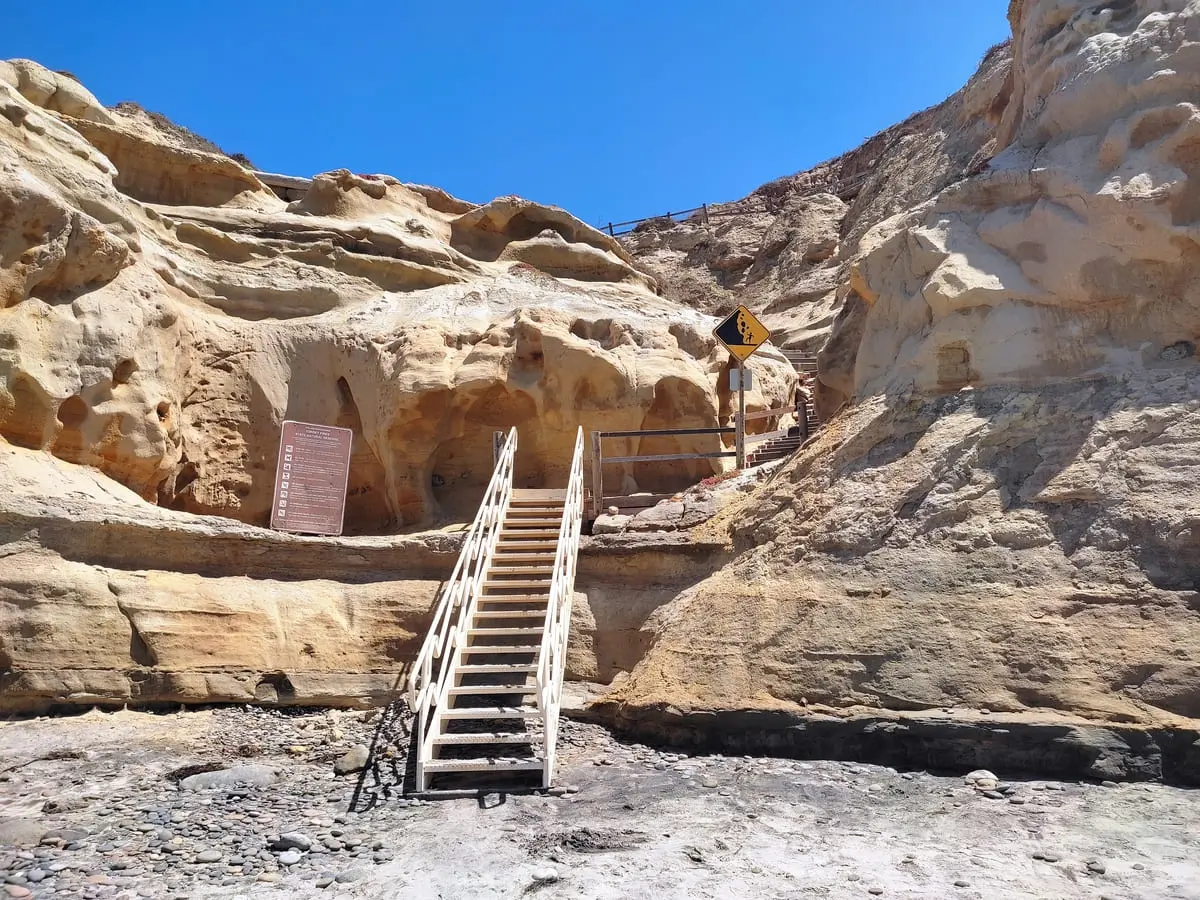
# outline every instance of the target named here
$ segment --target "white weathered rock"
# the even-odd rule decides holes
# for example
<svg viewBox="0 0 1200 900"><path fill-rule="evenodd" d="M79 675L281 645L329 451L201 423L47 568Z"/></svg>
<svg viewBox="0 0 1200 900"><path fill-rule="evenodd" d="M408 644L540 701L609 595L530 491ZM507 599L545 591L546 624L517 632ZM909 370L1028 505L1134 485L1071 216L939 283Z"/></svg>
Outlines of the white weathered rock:
<svg viewBox="0 0 1200 900"><path fill-rule="evenodd" d="M180 789L190 791L224 788L246 785L260 788L268 786L275 782L278 776L275 770L267 766L255 765L245 765L187 776L180 781Z"/></svg>
<svg viewBox="0 0 1200 900"><path fill-rule="evenodd" d="M335 773L341 775L349 774L360 771L368 764L370 757L369 749L364 745L360 744L353 747L337 760L334 766Z"/></svg>
<svg viewBox="0 0 1200 900"><path fill-rule="evenodd" d="M602 514L595 519L592 526L592 531L594 535L617 534L623 532L633 520L633 516L618 514Z"/></svg>

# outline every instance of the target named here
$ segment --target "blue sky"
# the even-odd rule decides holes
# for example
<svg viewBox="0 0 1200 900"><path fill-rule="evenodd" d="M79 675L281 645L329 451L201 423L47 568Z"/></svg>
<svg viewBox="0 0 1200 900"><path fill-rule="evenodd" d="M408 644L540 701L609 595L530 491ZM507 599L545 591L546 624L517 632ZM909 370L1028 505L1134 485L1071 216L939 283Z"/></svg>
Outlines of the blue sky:
<svg viewBox="0 0 1200 900"><path fill-rule="evenodd" d="M741 197L765 182L830 158L960 88L990 46L1008 37L1007 0L690 0L395 0L373 3L147 0L59 0L51 5L17 2L4 13L0 58L25 57L75 73L106 105L133 99L272 171L301 175L342 167L440 186L473 202L511 193L565 207L589 223L616 221Z"/></svg>

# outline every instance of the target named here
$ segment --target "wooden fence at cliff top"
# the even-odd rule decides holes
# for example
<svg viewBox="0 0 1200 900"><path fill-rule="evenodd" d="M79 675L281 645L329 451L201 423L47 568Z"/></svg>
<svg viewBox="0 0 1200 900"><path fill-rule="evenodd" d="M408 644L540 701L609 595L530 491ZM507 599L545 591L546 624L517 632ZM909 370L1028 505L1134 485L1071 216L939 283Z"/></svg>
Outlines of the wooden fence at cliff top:
<svg viewBox="0 0 1200 900"><path fill-rule="evenodd" d="M712 205L705 203L700 206L675 212L671 212L620 222L610 222L597 226L614 237L631 233L640 225L648 222L666 219L672 222L683 222L690 218L699 218L702 223L707 225L715 218L728 218L753 212L771 212L764 199L763 209L747 209L743 206L737 205L745 201L736 201ZM867 171L846 181L816 189L801 195L805 197L823 193L833 193L843 200L849 200L856 196L871 174Z"/></svg>

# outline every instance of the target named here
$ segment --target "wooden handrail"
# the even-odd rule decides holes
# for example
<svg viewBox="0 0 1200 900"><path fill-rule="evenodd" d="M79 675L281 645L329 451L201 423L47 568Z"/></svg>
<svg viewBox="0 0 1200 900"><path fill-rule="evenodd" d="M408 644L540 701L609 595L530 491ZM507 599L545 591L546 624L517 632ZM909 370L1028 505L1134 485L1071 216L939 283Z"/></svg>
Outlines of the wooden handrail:
<svg viewBox="0 0 1200 900"><path fill-rule="evenodd" d="M603 438L650 437L657 436L695 435L712 434L731 434L736 430L732 427L712 427L708 428L691 428L624 431L592 432Z"/></svg>
<svg viewBox="0 0 1200 900"><path fill-rule="evenodd" d="M454 660L466 640L467 628L480 594L511 499L518 430L514 428L509 431L476 516L468 533L453 572L442 590L429 631L410 673L407 684L409 703L415 719L414 744L417 748L417 764L420 770L424 760L432 758L432 712L435 707L445 703ZM423 773L418 772L418 781L423 784Z"/></svg>
<svg viewBox="0 0 1200 900"><path fill-rule="evenodd" d="M555 767L558 718L561 706L561 692L566 664L567 646L584 504L583 470L584 466L584 445L583 430L579 427L567 487L550 588L549 611L545 621L536 677L538 703L543 719L543 787L550 787Z"/></svg>
<svg viewBox="0 0 1200 900"><path fill-rule="evenodd" d="M753 421L785 415L797 413L797 404L765 410L746 414L745 421Z"/></svg>
<svg viewBox="0 0 1200 900"><path fill-rule="evenodd" d="M591 470L591 518L598 517L605 497L603 491L603 465L638 463L642 462L715 459L737 457L736 451L725 451L681 453L645 454L629 456L605 457L603 453L603 440L610 438L632 438L737 434L736 427L719 427L663 429L628 431L591 432L592 457Z"/></svg>
<svg viewBox="0 0 1200 900"><path fill-rule="evenodd" d="M748 446L770 440L774 438L787 436L789 429L785 428L774 431L750 435L746 435L745 442Z"/></svg>
<svg viewBox="0 0 1200 900"><path fill-rule="evenodd" d="M603 464L636 463L634 462L683 460L713 459L737 456L735 451L718 451L720 452L700 453L656 454L616 457L607 457L603 459Z"/></svg>

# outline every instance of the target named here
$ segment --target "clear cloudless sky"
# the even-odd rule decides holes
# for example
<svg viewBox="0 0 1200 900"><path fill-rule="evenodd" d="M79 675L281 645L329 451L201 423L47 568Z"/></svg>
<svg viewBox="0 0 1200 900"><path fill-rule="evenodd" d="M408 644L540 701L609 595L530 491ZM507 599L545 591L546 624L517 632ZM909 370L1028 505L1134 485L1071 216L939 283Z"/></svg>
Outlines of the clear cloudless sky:
<svg viewBox="0 0 1200 900"><path fill-rule="evenodd" d="M765 181L804 169L856 146L867 137L948 96L964 84L988 48L1008 37L1007 0L443 0L338 3L312 0L56 0L51 4L17 1L0 16L0 58L26 57L74 74L108 106L128 99L163 114L266 170L304 176L340 167L434 185L476 202L511 193L564 207L591 224L640 217L743 196Z"/></svg>

